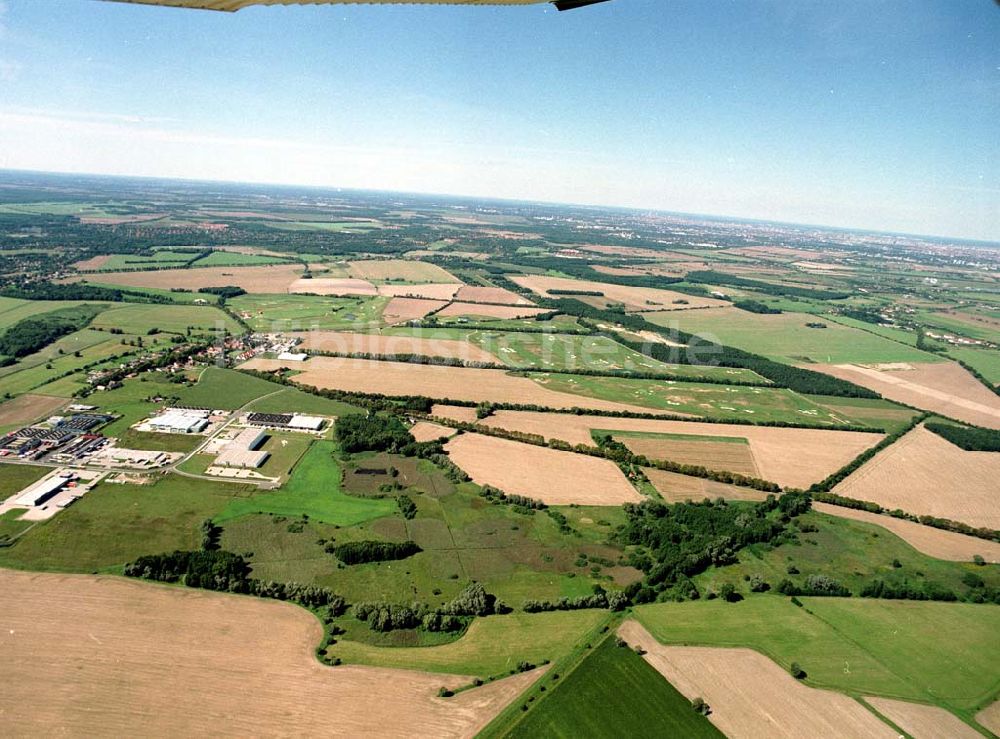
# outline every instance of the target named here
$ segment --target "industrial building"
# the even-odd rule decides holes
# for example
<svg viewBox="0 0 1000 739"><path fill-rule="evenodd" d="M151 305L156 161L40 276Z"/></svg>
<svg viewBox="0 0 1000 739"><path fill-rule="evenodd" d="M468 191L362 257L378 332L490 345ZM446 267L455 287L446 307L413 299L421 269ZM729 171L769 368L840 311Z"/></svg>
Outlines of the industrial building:
<svg viewBox="0 0 1000 739"><path fill-rule="evenodd" d="M324 418L297 414L293 416L288 425L290 429L300 430L317 431L321 430L325 422Z"/></svg>
<svg viewBox="0 0 1000 739"><path fill-rule="evenodd" d="M220 454L215 458L215 464L229 467L258 468L267 460L270 455L268 451L256 450L265 438L265 432L258 428L249 428L242 431L236 438L229 442Z"/></svg>
<svg viewBox="0 0 1000 739"><path fill-rule="evenodd" d="M303 362L308 358L308 355L304 353L298 353L287 351L278 354L277 359L286 361Z"/></svg>
<svg viewBox="0 0 1000 739"><path fill-rule="evenodd" d="M159 415L148 420L147 425L151 430L168 433L197 433L202 431L208 426L207 411L171 409Z"/></svg>
<svg viewBox="0 0 1000 739"><path fill-rule="evenodd" d="M321 431L327 420L321 417L293 414L249 413L246 419L247 424L268 428L285 429L303 431Z"/></svg>
<svg viewBox="0 0 1000 739"><path fill-rule="evenodd" d="M72 473L60 473L40 480L22 492L15 501L15 505L33 507L42 505L53 497L68 485L72 480Z"/></svg>

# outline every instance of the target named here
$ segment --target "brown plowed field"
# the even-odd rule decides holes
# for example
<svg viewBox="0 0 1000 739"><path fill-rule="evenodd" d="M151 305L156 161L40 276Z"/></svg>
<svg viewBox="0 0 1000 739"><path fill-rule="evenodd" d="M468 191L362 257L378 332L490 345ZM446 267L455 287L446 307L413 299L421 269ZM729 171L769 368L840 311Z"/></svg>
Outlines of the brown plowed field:
<svg viewBox="0 0 1000 739"><path fill-rule="evenodd" d="M696 465L718 471L726 471L753 477L760 477L749 443L715 442L704 440L684 440L667 438L635 437L625 435L614 437L625 444L633 453L643 455L652 460L668 460L683 464Z"/></svg>
<svg viewBox="0 0 1000 739"><path fill-rule="evenodd" d="M321 388L391 395L421 395L435 398L477 402L487 401L532 404L558 408L584 408L648 412L647 409L548 390L530 379L511 375L502 370L448 367L370 360L323 357L313 357L302 366L302 371L292 377L292 381ZM241 366L266 371L287 367L288 363L277 360L255 358Z"/></svg>
<svg viewBox="0 0 1000 739"><path fill-rule="evenodd" d="M402 323L421 318L447 305L446 301L441 301L400 297L396 297L391 299L383 311L383 320L389 324Z"/></svg>
<svg viewBox="0 0 1000 739"><path fill-rule="evenodd" d="M374 260L354 261L349 263L350 276L357 278L380 281L398 280L414 283L462 283L443 268L431 263L413 260L389 259L387 260Z"/></svg>
<svg viewBox="0 0 1000 739"><path fill-rule="evenodd" d="M378 294L377 288L371 283L364 280L348 278L315 277L310 279L299 279L293 282L288 288L289 293L303 294L307 293L325 296L374 296Z"/></svg>
<svg viewBox="0 0 1000 739"><path fill-rule="evenodd" d="M921 739L982 739L982 735L946 710L937 706L926 705L877 697L866 697L865 701L883 715L911 736Z"/></svg>
<svg viewBox="0 0 1000 739"><path fill-rule="evenodd" d="M424 421L420 421L410 428L410 432L417 442L422 442L435 441L443 437L449 438L456 433L455 429L430 422Z"/></svg>
<svg viewBox="0 0 1000 739"><path fill-rule="evenodd" d="M997 493L1000 476L1000 453L964 451L922 427L918 427L876 456L834 488L836 494L861 500L875 502L888 509L901 509L909 513L947 518L976 526L1000 528L1000 497Z"/></svg>
<svg viewBox="0 0 1000 739"><path fill-rule="evenodd" d="M818 502L813 502L813 508L818 511L827 514L880 526L900 537L916 549L930 556L943 560L968 562L973 560L976 554L982 556L987 562L1000 563L1000 543L995 542L927 526L919 523L886 515Z"/></svg>
<svg viewBox="0 0 1000 739"><path fill-rule="evenodd" d="M329 331L310 331L287 334L302 338L303 342L298 346L308 350L344 353L364 353L386 355L410 354L423 356L456 358L462 360L500 363L497 358L478 346L466 341L451 339L439 339Z"/></svg>
<svg viewBox="0 0 1000 739"><path fill-rule="evenodd" d="M661 645L636 621L628 621L621 626L618 633L633 647L640 646L646 650L645 659L687 698L702 697L713 710L708 719L731 739L762 739L816 737L836 737L897 739L896 732L856 701L843 694L806 687L767 657L749 649L667 646Z"/></svg>
<svg viewBox="0 0 1000 739"><path fill-rule="evenodd" d="M438 417L463 422L474 423L477 419L476 409L471 407L436 404L432 407L431 414Z"/></svg>
<svg viewBox="0 0 1000 739"><path fill-rule="evenodd" d="M880 370L854 365L809 365L809 369L823 372L871 389L889 399L948 416L972 424L1000 430L1000 397L991 392L955 361L928 364L914 364L910 370Z"/></svg>
<svg viewBox="0 0 1000 739"><path fill-rule="evenodd" d="M719 497L730 500L764 501L767 494L754 490L705 479L668 472L653 468L642 468L652 485L667 503L683 502L689 500L697 502L707 498L714 500Z"/></svg>
<svg viewBox="0 0 1000 739"><path fill-rule="evenodd" d="M79 270L98 270L106 264L112 257L112 255L100 255L74 263L72 267Z"/></svg>
<svg viewBox="0 0 1000 739"><path fill-rule="evenodd" d="M302 265L290 264L277 264L268 266L171 269L148 271L107 272L96 275L79 275L59 280L63 283L86 281L124 286L166 289L179 288L194 290L204 287L238 286L250 293L267 294L283 294L289 292L288 288L301 277L303 270Z"/></svg>
<svg viewBox="0 0 1000 739"><path fill-rule="evenodd" d="M492 485L508 493L527 496L551 505L620 505L627 502L640 502L643 498L626 479L615 464L607 460L477 434L467 433L453 438L446 446L450 459L468 474L476 483Z"/></svg>
<svg viewBox="0 0 1000 739"><path fill-rule="evenodd" d="M487 303L517 305L533 305L530 301L515 293L504 288L475 286L462 286L455 297L458 301L477 303Z"/></svg>
<svg viewBox="0 0 1000 739"><path fill-rule="evenodd" d="M383 296L402 297L408 297L428 299L448 301L454 298L459 289L460 285L456 283L446 283L442 284L408 285L378 285L378 293Z"/></svg>
<svg viewBox="0 0 1000 739"><path fill-rule="evenodd" d="M985 709L979 712L976 716L977 722L991 731L995 734L1000 735L1000 699Z"/></svg>
<svg viewBox="0 0 1000 739"><path fill-rule="evenodd" d="M411 671L361 667L324 667L312 655L321 638L321 624L303 609L275 601L148 584L116 578L0 571L0 618L4 676L0 707L6 736L305 736L309 735L471 737L537 677L531 672L442 700L436 697L438 687L466 683L464 678Z"/></svg>
<svg viewBox="0 0 1000 739"><path fill-rule="evenodd" d="M52 396L31 394L27 394L0 404L0 426L29 423L47 416L68 402L66 398L60 398Z"/></svg>
<svg viewBox="0 0 1000 739"><path fill-rule="evenodd" d="M746 437L761 478L775 482L783 486L805 488L841 468L863 451L884 438L879 434L811 429L782 428L680 421L610 418L594 416L512 411L499 411L481 423L493 427L527 432L576 444L593 444L590 430L629 431L709 436Z"/></svg>
<svg viewBox="0 0 1000 739"><path fill-rule="evenodd" d="M490 305L486 304L453 302L440 312L441 317L454 316L478 316L503 320L511 320L521 318L527 318L550 312L549 310L527 306Z"/></svg>
<svg viewBox="0 0 1000 739"><path fill-rule="evenodd" d="M510 279L540 295L550 296L548 290L579 290L600 292L609 300L624 304L628 310L651 310L684 309L707 307L722 307L730 304L721 300L697 297L655 288L631 287L599 282L552 277L529 275L513 275ZM674 303L678 300L688 301L685 303Z"/></svg>

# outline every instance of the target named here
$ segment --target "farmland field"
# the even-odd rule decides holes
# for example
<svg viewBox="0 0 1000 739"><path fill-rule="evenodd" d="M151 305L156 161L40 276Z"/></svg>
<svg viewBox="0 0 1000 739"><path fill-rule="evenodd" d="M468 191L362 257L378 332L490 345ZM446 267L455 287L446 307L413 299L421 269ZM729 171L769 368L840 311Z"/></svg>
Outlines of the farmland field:
<svg viewBox="0 0 1000 739"><path fill-rule="evenodd" d="M436 398L478 402L483 401L529 403L558 408L580 407L607 410L646 411L640 407L552 391L525 377L516 376L500 370L432 366L403 363L341 358L315 357L305 363L303 370L292 378L294 382L315 387L393 395L424 395ZM242 368L266 371L280 369L285 366L281 361L256 358L245 363Z"/></svg>
<svg viewBox="0 0 1000 739"><path fill-rule="evenodd" d="M311 329L332 330L354 329L370 325L379 325L382 312L389 299L376 297L371 298L349 297L340 298L309 295L243 295L229 300L228 305L242 317L256 331L295 331Z"/></svg>
<svg viewBox="0 0 1000 739"><path fill-rule="evenodd" d="M748 649L665 646L658 644L640 624L628 621L619 632L626 641L646 649L645 660L689 698L701 697L713 708L709 719L729 737L780 736L843 736L890 739L898 735L858 702L838 693L805 687L765 656Z"/></svg>
<svg viewBox="0 0 1000 739"><path fill-rule="evenodd" d="M930 515L962 521L974 526L1000 527L1000 508L997 504L996 481L1000 475L1000 454L988 452L967 452L920 426L910 432L901 440L880 453L834 489L839 495L877 503L888 509L900 509L922 515Z"/></svg>
<svg viewBox="0 0 1000 739"><path fill-rule="evenodd" d="M638 379L625 379L540 373L531 377L544 387L553 391L669 412L725 420L751 420L757 422L778 421L818 426L869 425L853 418L850 412L831 410L816 400L816 396L806 396L787 389L760 387L730 386L692 382L661 381Z"/></svg>
<svg viewBox="0 0 1000 739"><path fill-rule="evenodd" d="M106 328L118 328L126 333L143 335L153 329L174 333L184 333L189 327L198 331L212 331L225 330L231 332L239 332L239 327L231 318L217 308L210 306L178 305L120 305L103 312L92 322L95 327Z"/></svg>
<svg viewBox="0 0 1000 739"><path fill-rule="evenodd" d="M497 616L476 620L462 637L449 644L431 647L401 648L376 647L343 640L329 650L349 663L414 669L486 677L507 672L523 660L538 664L547 659L554 660L570 650L608 619L604 613L592 611L585 611Z"/></svg>
<svg viewBox="0 0 1000 739"><path fill-rule="evenodd" d="M814 501L813 508L817 511L831 515L876 525L887 529L904 540L917 550L937 559L970 562L978 555L983 557L989 563L1000 564L1000 543L944 530L887 515L822 503Z"/></svg>
<svg viewBox="0 0 1000 739"><path fill-rule="evenodd" d="M646 432L614 432L612 438L625 444L633 453L645 456L650 459L669 460L682 464L701 466L710 469L727 471L751 477L761 477L748 440L742 437L713 437L678 434L658 434Z"/></svg>
<svg viewBox="0 0 1000 739"><path fill-rule="evenodd" d="M551 277L520 276L512 278L514 282L533 291L537 294L555 297L550 291L559 290L597 292L610 301L624 304L628 310L638 311L663 310L680 310L724 306L725 302L717 299L697 297L657 288L627 287L609 283Z"/></svg>
<svg viewBox="0 0 1000 739"><path fill-rule="evenodd" d="M956 710L970 710L989 702L995 693L1000 645L990 636L1000 625L1000 613L990 607L961 604L879 601L831 598L802 598L805 608L797 607L784 598L764 595L733 604L719 600L680 604L660 604L637 607L636 619L661 643L729 647L748 647L761 652L786 669L796 660L806 671L808 685L854 693L944 704ZM957 663L964 665L961 671L948 668Z"/></svg>
<svg viewBox="0 0 1000 739"><path fill-rule="evenodd" d="M506 736L517 737L570 736L603 736L660 737L667 735L690 737L723 737L705 718L691 709L690 702L631 649L617 646L614 638L605 638L572 672L550 687L550 692L513 727Z"/></svg>
<svg viewBox="0 0 1000 739"><path fill-rule="evenodd" d="M722 343L790 363L813 362L832 364L843 363L934 362L941 361L934 355L875 335L814 316L798 313L783 313L779 315L759 315L733 308L717 309L679 313L674 312L647 315L649 321L667 327L674 326L685 332L716 339ZM825 323L826 329L808 328L806 324L812 322Z"/></svg>
<svg viewBox="0 0 1000 739"><path fill-rule="evenodd" d="M469 362L498 362L497 357L471 343L454 339L414 338L403 336L387 336L379 334L370 334L322 331L312 331L299 334L290 334L302 339L301 349L345 354L360 353L382 355L412 354L434 357L446 357L459 359Z"/></svg>
<svg viewBox="0 0 1000 739"><path fill-rule="evenodd" d="M195 290L204 287L233 285L240 287L250 293L287 293L290 285L302 276L303 268L301 264L277 264L264 266L203 268L197 269L167 269L152 271L110 272L93 275L81 275L68 278L64 282L76 282L83 281L129 287L180 288Z"/></svg>
<svg viewBox="0 0 1000 739"><path fill-rule="evenodd" d="M613 462L478 434L467 433L451 439L446 448L452 460L480 485L490 485L511 494L526 496L553 505L583 504L590 505L619 505L626 502L639 502L641 497Z"/></svg>
<svg viewBox="0 0 1000 739"><path fill-rule="evenodd" d="M79 733L188 735L216 731L222 725L236 733L324 733L332 722L343 732L362 736L374 732L411 733L415 721L428 736L472 735L538 676L530 673L497 682L446 701L435 696L442 683L458 686L463 680L415 672L360 667L326 668L311 655L322 636L319 621L302 609L274 601L144 584L105 577L30 574L2 571L0 577L5 595L0 607L3 622L20 637L7 644L9 686L0 700L9 732L34 735L40 731ZM49 637L68 621L90 636L65 643ZM63 688L39 702L33 686L59 683ZM386 684L393 685L393 700L387 704L383 697ZM50 608L53 597L60 603L59 609ZM116 678L123 673L130 677L123 683ZM241 690L227 690L236 680ZM166 685L162 675L173 676ZM121 712L123 702L132 708Z"/></svg>
<svg viewBox="0 0 1000 739"><path fill-rule="evenodd" d="M414 260L391 260L354 261L350 263L350 277L361 279L390 282L425 283L437 283L460 282L446 271L435 265Z"/></svg>
<svg viewBox="0 0 1000 739"><path fill-rule="evenodd" d="M990 428L1000 429L1000 397L992 393L961 366L953 362L943 362L935 364L918 365L897 370L880 370L852 365L822 366L815 368L834 376L851 381L880 393L886 398L958 419L965 422Z"/></svg>

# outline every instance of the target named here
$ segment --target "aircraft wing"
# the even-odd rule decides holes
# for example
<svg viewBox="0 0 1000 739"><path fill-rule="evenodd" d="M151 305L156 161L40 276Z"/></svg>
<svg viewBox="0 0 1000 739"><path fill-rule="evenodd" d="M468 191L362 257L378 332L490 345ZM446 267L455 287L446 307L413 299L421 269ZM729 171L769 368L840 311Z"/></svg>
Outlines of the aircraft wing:
<svg viewBox="0 0 1000 739"><path fill-rule="evenodd" d="M455 5L523 5L550 2L559 10L568 10L608 1L606 0L111 0L117 2L125 2L172 7L226 11L233 12L249 6L262 5L314 5L337 4L432 4Z"/></svg>

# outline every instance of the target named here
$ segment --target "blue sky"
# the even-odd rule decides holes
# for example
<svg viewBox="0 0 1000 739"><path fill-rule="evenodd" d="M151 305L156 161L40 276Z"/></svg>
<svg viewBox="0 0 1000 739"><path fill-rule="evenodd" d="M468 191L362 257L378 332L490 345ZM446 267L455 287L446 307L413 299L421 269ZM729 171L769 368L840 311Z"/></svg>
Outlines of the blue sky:
<svg viewBox="0 0 1000 739"><path fill-rule="evenodd" d="M0 168L112 173L407 190L614 205L1000 240L1000 8L991 0L837 0L621 0L559 14L543 5L505 8L354 6L252 8L232 14L145 7L88 0L0 0Z"/></svg>

